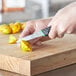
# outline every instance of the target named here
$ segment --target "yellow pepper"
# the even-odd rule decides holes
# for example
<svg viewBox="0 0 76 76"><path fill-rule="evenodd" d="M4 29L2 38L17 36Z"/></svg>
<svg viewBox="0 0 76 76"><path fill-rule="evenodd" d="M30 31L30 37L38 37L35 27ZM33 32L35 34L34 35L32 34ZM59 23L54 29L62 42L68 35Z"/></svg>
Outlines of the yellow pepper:
<svg viewBox="0 0 76 76"><path fill-rule="evenodd" d="M10 27L8 26L10 25L2 24L4 25L0 25L0 32L2 32L4 34L10 34L12 31Z"/></svg>
<svg viewBox="0 0 76 76"><path fill-rule="evenodd" d="M30 43L27 41L22 40L20 43L20 48L21 48L23 52L31 52L32 51L32 47ZM11 35L9 37L9 44L15 44L17 42L17 38L15 36Z"/></svg>
<svg viewBox="0 0 76 76"><path fill-rule="evenodd" d="M12 29L12 33L14 34L20 32L21 30L21 24L17 22L17 23L14 24L14 23L9 24L11 29Z"/></svg>
<svg viewBox="0 0 76 76"><path fill-rule="evenodd" d="M9 37L9 44L15 44L17 40L17 38L15 36L11 35Z"/></svg>
<svg viewBox="0 0 76 76"><path fill-rule="evenodd" d="M22 40L20 44L21 49L25 52L31 52L32 51L32 47L30 43L27 41Z"/></svg>

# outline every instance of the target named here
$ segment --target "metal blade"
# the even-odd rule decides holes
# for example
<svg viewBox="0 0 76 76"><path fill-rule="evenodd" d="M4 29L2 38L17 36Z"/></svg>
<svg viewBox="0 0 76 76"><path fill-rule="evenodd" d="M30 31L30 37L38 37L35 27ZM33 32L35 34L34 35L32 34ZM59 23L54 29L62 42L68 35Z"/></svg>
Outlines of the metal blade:
<svg viewBox="0 0 76 76"><path fill-rule="evenodd" d="M27 36L18 40L18 43L22 40L28 41L36 38L44 36L45 35L41 32L43 31L38 31L40 32L35 32L34 34Z"/></svg>

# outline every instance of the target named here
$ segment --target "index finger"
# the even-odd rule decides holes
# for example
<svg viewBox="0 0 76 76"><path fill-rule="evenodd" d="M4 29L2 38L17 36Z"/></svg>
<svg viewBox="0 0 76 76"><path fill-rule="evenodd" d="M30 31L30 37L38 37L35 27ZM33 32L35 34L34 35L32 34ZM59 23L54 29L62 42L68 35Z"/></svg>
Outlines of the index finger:
<svg viewBox="0 0 76 76"><path fill-rule="evenodd" d="M22 38L33 33L34 31L34 27L33 29L34 23L35 22L28 21L30 22L26 22L26 26L20 35L20 38Z"/></svg>

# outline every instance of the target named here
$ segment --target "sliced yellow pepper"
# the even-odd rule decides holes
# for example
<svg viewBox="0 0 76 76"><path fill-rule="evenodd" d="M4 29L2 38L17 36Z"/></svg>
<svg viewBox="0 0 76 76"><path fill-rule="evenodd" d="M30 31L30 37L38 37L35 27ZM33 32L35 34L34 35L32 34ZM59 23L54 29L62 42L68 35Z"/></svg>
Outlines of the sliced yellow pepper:
<svg viewBox="0 0 76 76"><path fill-rule="evenodd" d="M11 35L9 37L9 44L15 44L17 40L17 38L15 36Z"/></svg>
<svg viewBox="0 0 76 76"><path fill-rule="evenodd" d="M32 47L30 43L28 41L24 41L22 40L20 45L21 49L25 52L31 52L32 51Z"/></svg>

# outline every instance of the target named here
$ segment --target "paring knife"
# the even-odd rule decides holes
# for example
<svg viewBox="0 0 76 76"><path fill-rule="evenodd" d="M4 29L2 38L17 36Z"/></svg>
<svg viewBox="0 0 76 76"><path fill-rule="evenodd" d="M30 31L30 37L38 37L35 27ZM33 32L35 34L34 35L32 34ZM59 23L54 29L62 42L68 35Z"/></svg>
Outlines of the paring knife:
<svg viewBox="0 0 76 76"><path fill-rule="evenodd" d="M17 41L20 42L22 40L28 41L39 37L48 36L49 31L50 32L51 27L52 26L48 27L39 31L40 32L36 32L28 36L22 38Z"/></svg>

